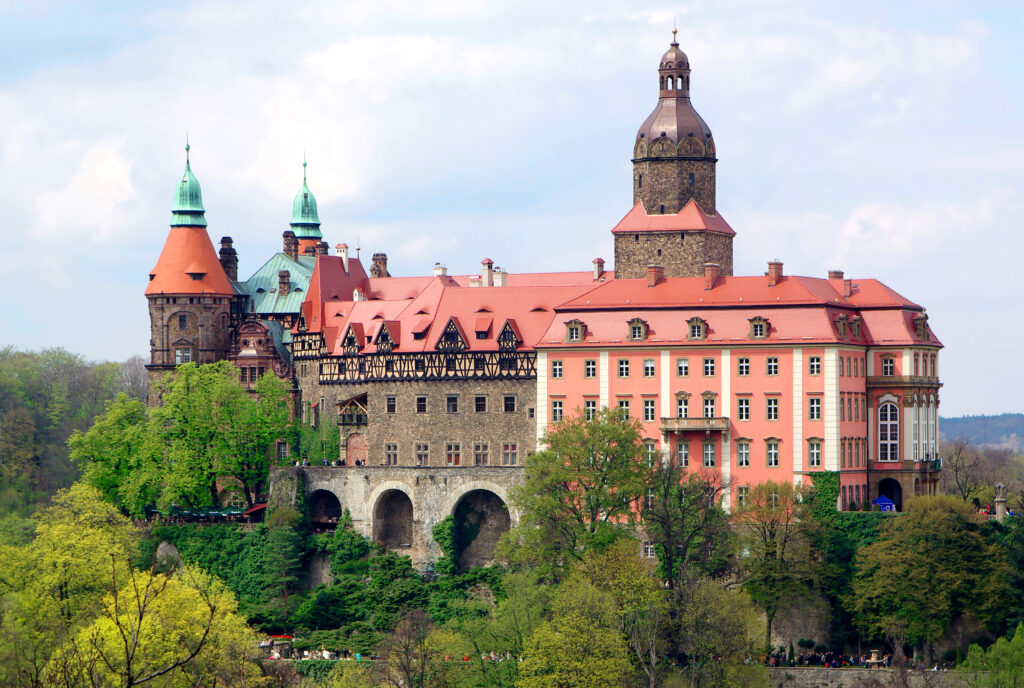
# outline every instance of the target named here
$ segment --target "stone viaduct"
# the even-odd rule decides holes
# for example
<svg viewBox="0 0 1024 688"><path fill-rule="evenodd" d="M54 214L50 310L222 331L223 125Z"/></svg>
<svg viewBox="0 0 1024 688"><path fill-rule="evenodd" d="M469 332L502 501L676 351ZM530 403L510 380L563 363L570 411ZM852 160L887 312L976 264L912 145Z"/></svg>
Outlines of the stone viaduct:
<svg viewBox="0 0 1024 688"><path fill-rule="evenodd" d="M522 466L461 466L455 467L377 466L291 466L271 469L270 505L294 504L300 492L306 496L312 528L331 529L347 508L357 531L392 550L410 556L414 565L421 568L439 558L441 553L432 533L434 526L450 514L455 518L461 553L458 564L463 568L485 565L493 559L495 545L502 534L518 524L518 514L507 504L510 488L523 480Z"/></svg>

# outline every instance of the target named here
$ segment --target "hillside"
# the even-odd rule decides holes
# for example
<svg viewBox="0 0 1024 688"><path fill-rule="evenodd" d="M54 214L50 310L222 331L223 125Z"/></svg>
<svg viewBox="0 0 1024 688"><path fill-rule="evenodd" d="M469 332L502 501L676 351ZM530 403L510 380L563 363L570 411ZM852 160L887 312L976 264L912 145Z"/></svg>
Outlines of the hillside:
<svg viewBox="0 0 1024 688"><path fill-rule="evenodd" d="M995 446L1008 448L1016 452L1024 452L1024 413L1008 413L991 416L967 416L948 418L940 417L940 427L941 439L947 441L960 437L966 437L974 446Z"/></svg>

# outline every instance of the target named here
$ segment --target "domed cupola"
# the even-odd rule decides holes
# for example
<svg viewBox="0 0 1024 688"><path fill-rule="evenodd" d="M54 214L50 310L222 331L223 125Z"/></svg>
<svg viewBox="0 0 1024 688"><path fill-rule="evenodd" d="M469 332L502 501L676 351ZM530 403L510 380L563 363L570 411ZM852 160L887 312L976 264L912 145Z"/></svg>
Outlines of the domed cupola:
<svg viewBox="0 0 1024 688"><path fill-rule="evenodd" d="M293 202L293 212L290 224L298 239L321 239L320 222L318 216L317 203L307 184L306 171L307 163L303 161L303 183Z"/></svg>
<svg viewBox="0 0 1024 688"><path fill-rule="evenodd" d="M695 110L690 99L690 62L676 41L673 28L673 41L659 62L659 97L654 109L638 130L634 143L634 202L642 201L647 212L654 214L675 213L693 198L706 213L715 214L715 145L710 128Z"/></svg>
<svg viewBox="0 0 1024 688"><path fill-rule="evenodd" d="M190 147L187 142L185 147L186 155L186 167L184 173L178 182L172 207L172 217L171 226L189 226L206 227L205 212L202 201L201 188L190 167Z"/></svg>

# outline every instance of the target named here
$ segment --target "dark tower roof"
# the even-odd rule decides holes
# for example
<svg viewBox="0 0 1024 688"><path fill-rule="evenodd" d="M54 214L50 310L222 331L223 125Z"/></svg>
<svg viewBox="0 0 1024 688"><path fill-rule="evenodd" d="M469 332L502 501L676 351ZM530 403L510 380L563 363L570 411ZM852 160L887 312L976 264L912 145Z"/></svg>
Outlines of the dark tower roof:
<svg viewBox="0 0 1024 688"><path fill-rule="evenodd" d="M675 40L675 30L673 30L673 40L669 48L662 57L659 66L659 100L654 110L642 124L637 134L637 140L644 138L650 142L664 135L677 142L691 135L706 144L712 137L711 130L692 106L689 95L690 77L690 69L688 59Z"/></svg>

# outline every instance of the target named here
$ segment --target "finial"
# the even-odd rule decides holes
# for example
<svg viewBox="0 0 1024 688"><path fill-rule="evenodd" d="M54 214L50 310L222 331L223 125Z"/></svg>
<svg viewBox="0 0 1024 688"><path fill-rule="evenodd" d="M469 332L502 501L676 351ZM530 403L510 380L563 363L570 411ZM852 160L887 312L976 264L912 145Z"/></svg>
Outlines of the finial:
<svg viewBox="0 0 1024 688"><path fill-rule="evenodd" d="M672 41L672 45L678 45L676 36L677 36L676 20L673 17L673 26L672 33L673 37Z"/></svg>
<svg viewBox="0 0 1024 688"><path fill-rule="evenodd" d="M305 186L307 180L306 175L306 169L307 167L306 154L304 149L303 156L303 181Z"/></svg>

